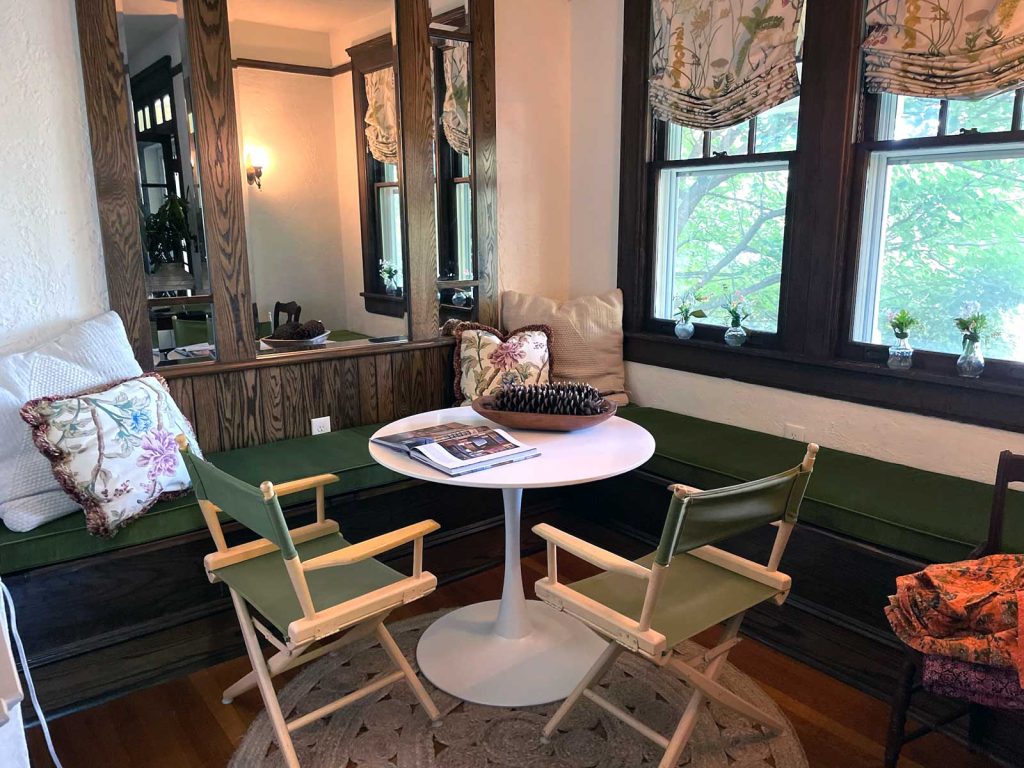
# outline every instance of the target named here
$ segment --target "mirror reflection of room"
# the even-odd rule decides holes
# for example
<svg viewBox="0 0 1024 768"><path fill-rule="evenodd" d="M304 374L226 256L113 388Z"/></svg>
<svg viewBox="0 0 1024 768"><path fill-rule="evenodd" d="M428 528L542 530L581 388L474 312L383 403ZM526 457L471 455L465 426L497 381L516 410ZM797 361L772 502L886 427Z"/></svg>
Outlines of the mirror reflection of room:
<svg viewBox="0 0 1024 768"><path fill-rule="evenodd" d="M254 314L262 353L407 336L398 162L398 119L392 45L393 2L389 0L271 3L260 0L233 0L228 4L245 206L245 221ZM353 70L351 49L372 46L383 52L378 68L365 73Z"/></svg>
<svg viewBox="0 0 1024 768"><path fill-rule="evenodd" d="M139 217L154 358L156 364L189 359L209 359L213 354L213 319L202 213L198 166L190 108L189 66L183 19L176 0L118 0L121 50L129 83L138 166Z"/></svg>

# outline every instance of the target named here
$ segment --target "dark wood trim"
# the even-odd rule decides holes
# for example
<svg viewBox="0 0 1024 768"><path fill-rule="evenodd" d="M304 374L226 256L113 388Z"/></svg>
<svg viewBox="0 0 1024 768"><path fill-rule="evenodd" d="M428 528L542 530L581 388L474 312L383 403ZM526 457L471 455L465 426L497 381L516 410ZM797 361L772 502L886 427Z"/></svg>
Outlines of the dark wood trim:
<svg viewBox="0 0 1024 768"><path fill-rule="evenodd" d="M618 286L624 293L624 330L636 332L642 330L647 306L647 271L650 258L647 227L650 182L646 164L651 160L653 147L648 96L648 72L650 57L652 18L651 3L646 0L624 0L624 15L619 210Z"/></svg>
<svg viewBox="0 0 1024 768"><path fill-rule="evenodd" d="M137 170L136 151L127 82L124 76L114 0L77 0L77 17L86 109L88 119L102 244L110 306L122 319L136 359L144 371L154 368L147 304L147 291L142 257L143 247L139 222L139 204L136 180Z"/></svg>
<svg viewBox="0 0 1024 768"><path fill-rule="evenodd" d="M191 366L160 369L159 374L167 380L217 375L229 372L349 358L356 358L386 353L399 353L405 351L453 347L455 340L451 337L434 337L436 338L416 341L399 341L332 347L311 350L304 352L287 352L271 354L263 354L252 360L232 363L212 362L197 363Z"/></svg>
<svg viewBox="0 0 1024 768"><path fill-rule="evenodd" d="M256 331L251 305L249 267L245 234L242 184L226 3L222 0L186 0L184 7L190 57L192 105L198 149L207 253L214 304L215 335L218 361L231 362L253 359L256 354Z"/></svg>
<svg viewBox="0 0 1024 768"><path fill-rule="evenodd" d="M359 182L360 225L363 274L363 288L364 308L368 312L396 317L403 317L407 312L409 291L404 289L401 303L378 298L385 295L383 281L379 274L380 247L377 226L378 217L374 175L372 171L374 161L369 153L365 131L365 118L368 105L365 86L365 74L394 65L395 58L390 33L354 46L346 50L350 58L352 77L357 171ZM399 80L396 72L396 87Z"/></svg>
<svg viewBox="0 0 1024 768"><path fill-rule="evenodd" d="M244 58L237 58L232 61L232 68L247 68L306 75L326 77L332 77L352 71L352 62L345 62L339 65L331 67L322 67Z"/></svg>
<svg viewBox="0 0 1024 768"><path fill-rule="evenodd" d="M1019 386L933 374L918 370L892 371L882 365L831 359L819 359L778 350L747 348L737 350L712 342L681 342L667 335L647 333L626 333L625 358L631 361L672 369L886 408L893 408L935 417L1024 433L1024 411L1020 407L1021 390Z"/></svg>
<svg viewBox="0 0 1024 768"><path fill-rule="evenodd" d="M396 82L400 120L399 175L401 190L405 294L418 297L410 306L409 330L411 339L426 339L438 336L437 257L434 162L433 88L430 61L432 49L428 35L430 9L426 0L396 0L396 29L397 33Z"/></svg>
<svg viewBox="0 0 1024 768"><path fill-rule="evenodd" d="M472 41L470 66L472 110L471 164L474 225L474 256L479 284L476 296L476 308L478 321L496 327L499 323L498 305L500 288L499 283L497 165L497 153L495 51L495 17L494 0L473 0L470 13L470 21Z"/></svg>
<svg viewBox="0 0 1024 768"><path fill-rule="evenodd" d="M213 303L213 297L207 294L182 297L152 298L147 299L147 306L150 308L185 305L200 305Z"/></svg>

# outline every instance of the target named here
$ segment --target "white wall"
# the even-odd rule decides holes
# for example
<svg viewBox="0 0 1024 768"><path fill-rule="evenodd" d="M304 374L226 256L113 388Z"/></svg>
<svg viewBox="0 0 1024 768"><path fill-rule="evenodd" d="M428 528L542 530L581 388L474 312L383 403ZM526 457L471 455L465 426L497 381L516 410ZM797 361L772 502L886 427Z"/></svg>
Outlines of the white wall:
<svg viewBox="0 0 1024 768"><path fill-rule="evenodd" d="M0 90L0 135L3 139L0 179L0 272L3 276L3 309L0 313L0 348L11 350L31 344L108 308L100 246L91 157L89 145L73 2L42 0L30 3L0 2L0 48L5 58L3 86Z"/></svg>
<svg viewBox="0 0 1024 768"><path fill-rule="evenodd" d="M570 6L568 0L496 0L496 61L498 189L498 246L500 262L500 287L562 298L569 296L570 234L570 122L568 105L570 96Z"/></svg>
<svg viewBox="0 0 1024 768"><path fill-rule="evenodd" d="M332 57L330 36L324 33L276 26L243 20L234 20L228 25L233 58L242 58L289 63L299 65L325 67L332 67Z"/></svg>
<svg viewBox="0 0 1024 768"><path fill-rule="evenodd" d="M333 92L330 78L245 68L235 69L236 97L244 149L257 145L266 149L267 161L262 190L248 184L244 186L248 198L246 228L251 278L262 321L277 301L297 300L302 307L302 320L321 319L329 329L346 328L345 305L359 298L346 287L339 211Z"/></svg>

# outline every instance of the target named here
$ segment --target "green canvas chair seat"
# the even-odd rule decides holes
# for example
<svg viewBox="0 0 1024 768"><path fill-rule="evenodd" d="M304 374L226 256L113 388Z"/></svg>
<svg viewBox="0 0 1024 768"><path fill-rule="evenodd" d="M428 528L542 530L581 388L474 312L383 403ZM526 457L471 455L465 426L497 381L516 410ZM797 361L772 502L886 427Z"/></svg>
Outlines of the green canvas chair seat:
<svg viewBox="0 0 1024 768"><path fill-rule="evenodd" d="M287 641L289 624L303 617L303 612L279 552L276 551L210 572L237 592ZM402 581L405 575L374 559L370 559L346 566L343 574L331 569L313 571L305 576L314 606L319 611L353 599L382 587ZM296 545L297 556L303 561L351 546L340 534L328 534Z"/></svg>
<svg viewBox="0 0 1024 768"><path fill-rule="evenodd" d="M536 594L548 604L583 621L609 640L607 647L543 729L543 739L550 739L580 698L586 697L664 749L659 768L675 768L683 753L706 701L728 708L775 732L782 732L785 724L727 689L716 680L731 648L739 641L738 632L746 610L767 601L782 602L789 594L792 580L777 569L797 519L819 447L810 444L800 465L784 472L724 488L702 491L683 485L671 485L672 495L657 551L633 562L547 525L534 526L533 531L547 542L548 575L535 584ZM651 728L594 689L622 651L631 651L660 666L668 666L695 689L670 738ZM759 564L715 547L715 543L766 524L778 527L768 564ZM567 586L558 579L558 550L566 551L598 567L603 572ZM718 644L692 659L675 657L676 647L698 634L724 622Z"/></svg>
<svg viewBox="0 0 1024 768"><path fill-rule="evenodd" d="M216 548L204 561L209 579L227 584L253 670L224 691L224 704L254 687L259 688L286 768L300 768L291 733L404 679L432 721L438 721L440 713L383 623L392 610L434 591L437 578L422 569L424 536L439 527L434 521L426 521L352 545L340 535L338 523L325 518L325 486L341 484L337 474L325 474L274 484L266 480L257 488L189 452L186 436L178 435L179 449ZM286 720L276 696L271 677L373 634L397 669L392 673L381 673L356 690L318 708ZM288 529L278 496L315 493L317 522L294 529ZM412 575L408 577L375 559L377 555L409 543L413 544ZM253 541L228 547L221 525L221 516L232 519L260 537ZM258 631L280 651L266 660L258 640ZM250 609L255 610L264 622L254 620Z"/></svg>
<svg viewBox="0 0 1024 768"><path fill-rule="evenodd" d="M774 588L751 580L727 569L684 553L674 559L661 588L662 594L653 611L651 628L665 637L669 648L673 647L702 631L775 596L777 592ZM619 573L605 572L572 584L573 590L636 621L640 620L645 598L644 585L635 578ZM654 553L633 562L649 569L654 565Z"/></svg>

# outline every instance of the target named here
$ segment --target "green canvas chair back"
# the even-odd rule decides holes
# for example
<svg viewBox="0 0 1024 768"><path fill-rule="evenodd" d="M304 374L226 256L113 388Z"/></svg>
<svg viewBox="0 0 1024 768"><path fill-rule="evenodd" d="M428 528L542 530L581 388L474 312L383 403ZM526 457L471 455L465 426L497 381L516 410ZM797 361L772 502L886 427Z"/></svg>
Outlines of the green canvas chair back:
<svg viewBox="0 0 1024 768"><path fill-rule="evenodd" d="M811 472L798 466L792 469L773 476L723 488L699 492L683 498L673 494L655 560L660 565L667 566L674 556L777 521L795 523Z"/></svg>
<svg viewBox="0 0 1024 768"><path fill-rule="evenodd" d="M197 497L208 501L217 506L226 515L277 546L285 560L294 559L298 555L288 530L276 493L267 500L261 490L232 476L193 454L186 449L181 454Z"/></svg>

